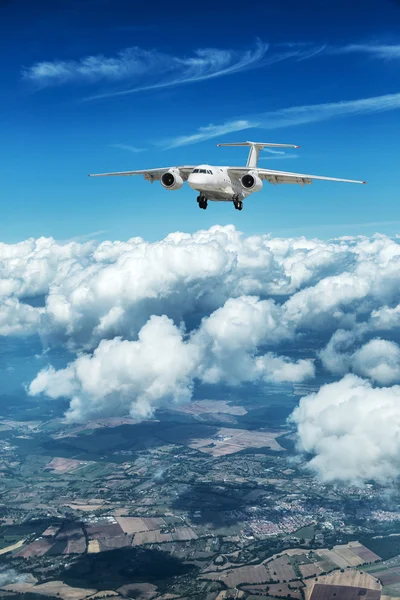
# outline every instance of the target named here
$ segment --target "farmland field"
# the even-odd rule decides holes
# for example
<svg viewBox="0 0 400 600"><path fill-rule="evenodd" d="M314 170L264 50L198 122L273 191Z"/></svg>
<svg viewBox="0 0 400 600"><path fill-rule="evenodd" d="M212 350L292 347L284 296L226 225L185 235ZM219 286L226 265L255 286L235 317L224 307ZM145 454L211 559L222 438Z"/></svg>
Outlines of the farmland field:
<svg viewBox="0 0 400 600"><path fill-rule="evenodd" d="M87 597L92 595L98 590L75 587L71 587L61 581L53 581L37 585L29 583L19 583L7 585L4 589L21 593L21 594L32 593L43 595L44 600L45 600L46 596L57 597L61 598L63 600L82 600Z"/></svg>
<svg viewBox="0 0 400 600"><path fill-rule="evenodd" d="M138 546L146 544L170 542L173 541L185 541L197 539L197 535L191 528L185 527L176 528L174 532L168 533L162 533L158 530L155 530L143 532L139 532L135 534L132 544L134 546Z"/></svg>
<svg viewBox="0 0 400 600"><path fill-rule="evenodd" d="M309 580L305 582L307 586L305 590L305 600L310 600L312 595L313 589L315 584L326 584L340 586L346 586L358 588L363 588L375 590L381 590L381 585L378 580L367 573L354 569L346 569L343 573L339 570L329 574L318 577L318 581L313 580Z"/></svg>
<svg viewBox="0 0 400 600"><path fill-rule="evenodd" d="M283 449L276 440L280 433L252 431L238 429L220 428L216 434L217 438L201 438L192 440L189 446L216 457L232 454L248 448L254 448L268 447L273 450L279 451Z"/></svg>
<svg viewBox="0 0 400 600"><path fill-rule="evenodd" d="M339 585L324 585L316 584L312 593L311 600L336 600L337 597L341 600L359 600L361 597L364 600L380 600L380 591L355 587L351 587Z"/></svg>
<svg viewBox="0 0 400 600"><path fill-rule="evenodd" d="M118 517L116 519L124 533L130 534L148 531L158 529L166 524L163 518L154 518L150 519L134 517Z"/></svg>
<svg viewBox="0 0 400 600"><path fill-rule="evenodd" d="M271 576L274 580L285 581L289 581L297 578L296 574L286 555L283 556L267 563Z"/></svg>
<svg viewBox="0 0 400 600"><path fill-rule="evenodd" d="M268 582L271 576L267 568L262 564L259 565L239 567L216 573L208 573L201 577L205 579L211 579L223 582L230 588L234 588L241 584L250 583L263 583Z"/></svg>
<svg viewBox="0 0 400 600"><path fill-rule="evenodd" d="M346 545L342 545L334 546L332 550L324 549L317 551L317 554L324 559L326 559L341 568L353 567L364 564L367 561L360 556L365 556L370 560L379 560L379 557L357 542L352 542Z"/></svg>

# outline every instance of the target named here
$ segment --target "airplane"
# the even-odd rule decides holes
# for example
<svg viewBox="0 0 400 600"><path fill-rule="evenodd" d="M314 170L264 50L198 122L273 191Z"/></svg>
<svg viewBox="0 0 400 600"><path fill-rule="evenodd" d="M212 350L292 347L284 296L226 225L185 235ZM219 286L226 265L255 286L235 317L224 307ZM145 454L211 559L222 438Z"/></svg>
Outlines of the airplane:
<svg viewBox="0 0 400 600"><path fill-rule="evenodd" d="M250 147L246 167L214 166L203 164L196 166L185 166L158 168L145 170L91 174L90 177L105 176L126 176L141 175L152 183L157 179L166 190L176 190L181 188L186 180L191 188L200 193L197 199L198 204L201 209L206 209L209 201L233 202L235 209L242 210L243 206L243 200L253 193L262 190L264 180L273 184L298 184L302 185L311 184L313 180L323 180L365 184L365 181L352 180L302 174L268 169L258 167L259 154L264 147L283 148L299 148L299 146L288 144L265 143L248 141L235 143L220 143L216 146L245 146Z"/></svg>

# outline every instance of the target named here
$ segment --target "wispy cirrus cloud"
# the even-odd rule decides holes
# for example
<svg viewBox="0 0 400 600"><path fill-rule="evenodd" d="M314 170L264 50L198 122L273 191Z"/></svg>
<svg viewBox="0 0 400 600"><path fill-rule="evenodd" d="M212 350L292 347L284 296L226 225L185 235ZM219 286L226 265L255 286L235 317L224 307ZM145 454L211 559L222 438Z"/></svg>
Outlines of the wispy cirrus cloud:
<svg viewBox="0 0 400 600"><path fill-rule="evenodd" d="M145 151L148 149L144 148L138 147L127 144L122 144L116 143L118 144L111 144L110 147L113 148L126 151L133 153L140 153Z"/></svg>
<svg viewBox="0 0 400 600"><path fill-rule="evenodd" d="M269 47L267 43L257 40L253 48L242 51L236 51L224 49L206 48L196 50L192 56L172 56L154 49L147 50L137 47L126 48L113 57L107 57L103 55L89 56L76 60L39 62L22 70L22 76L24 80L28 80L41 86L51 86L69 83L80 83L91 84L101 82L113 82L129 80L138 84L134 88L109 92L110 96L142 90L166 86L184 82L219 76L252 67L264 59ZM108 96L106 92L98 96ZM140 82L140 78L148 82Z"/></svg>
<svg viewBox="0 0 400 600"><path fill-rule="evenodd" d="M106 99L146 91L159 89L211 79L251 69L268 66L290 59L297 61L310 59L319 54L340 54L361 53L387 60L400 58L400 45L378 44L351 44L341 47L295 43L271 46L258 38L251 48L240 50L209 48L200 48L188 56L176 56L167 54L154 49L149 50L138 47L125 48L113 56L93 55L74 60L41 61L22 69L22 80L35 85L37 89L68 84L93 85L98 84L125 85L121 88L105 89L85 98L87 100Z"/></svg>
<svg viewBox="0 0 400 600"><path fill-rule="evenodd" d="M369 55L374 58L386 60L400 60L400 45L396 44L392 45L388 44L350 44L336 49L335 48L334 53L339 54L345 54L360 53Z"/></svg>
<svg viewBox="0 0 400 600"><path fill-rule="evenodd" d="M238 120L231 121L221 125L215 125L211 124L205 127L201 127L193 134L185 136L179 136L168 141L162 144L168 148L172 148L189 145L200 142L230 133L237 132L257 127L261 124L254 120L254 121L243 119L242 120L238 119Z"/></svg>
<svg viewBox="0 0 400 600"><path fill-rule="evenodd" d="M396 93L362 99L300 106L286 108L251 116L246 119L236 119L221 125L210 125L199 128L194 134L176 137L168 142L168 147L175 147L187 145L214 138L224 133L256 128L271 130L316 122L320 122L341 117L370 114L400 109L400 93Z"/></svg>
<svg viewBox="0 0 400 600"><path fill-rule="evenodd" d="M278 155L284 155L287 153L284 151L280 150L276 150L268 148L263 148L263 152L265 152L269 154ZM264 157L267 158L269 157Z"/></svg>
<svg viewBox="0 0 400 600"><path fill-rule="evenodd" d="M295 154L288 154L284 153L283 155L273 156L266 156L260 157L260 160L279 160L294 159L299 158L299 155Z"/></svg>
<svg viewBox="0 0 400 600"><path fill-rule="evenodd" d="M260 117L261 127L267 129L271 129L328 120L333 118L354 115L383 112L400 108L400 93L385 95L354 100L349 100L311 105L307 105L287 108L265 113Z"/></svg>
<svg viewBox="0 0 400 600"><path fill-rule="evenodd" d="M264 148L262 153L266 153L270 156L260 156L260 160L277 160L294 159L299 157L299 155L295 154L288 154L287 152L280 150L276 150L268 148Z"/></svg>
<svg viewBox="0 0 400 600"><path fill-rule="evenodd" d="M247 70L270 65L292 58L304 59L313 57L322 48L293 46L273 52L267 43L257 39L253 47L242 51L226 49L204 48L196 50L192 56L172 56L154 49L147 50L137 47L126 48L113 57L107 57L103 55L89 56L76 60L50 61L39 62L22 69L22 80L36 85L38 89L69 84L126 84L123 89L108 89L94 94L84 99L89 100L111 98L151 90L159 89L221 77Z"/></svg>
<svg viewBox="0 0 400 600"><path fill-rule="evenodd" d="M59 243L66 244L75 242L80 243L88 241L94 241L100 236L101 236L108 232L105 230L99 230L91 232L74 236L65 240L59 240Z"/></svg>

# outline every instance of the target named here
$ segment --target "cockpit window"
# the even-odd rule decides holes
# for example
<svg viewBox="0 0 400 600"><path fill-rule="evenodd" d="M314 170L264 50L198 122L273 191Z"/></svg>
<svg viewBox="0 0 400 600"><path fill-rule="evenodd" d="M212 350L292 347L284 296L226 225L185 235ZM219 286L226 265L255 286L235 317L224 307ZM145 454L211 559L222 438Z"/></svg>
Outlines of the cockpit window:
<svg viewBox="0 0 400 600"><path fill-rule="evenodd" d="M200 169L199 172L205 174L208 172L204 169Z"/></svg>
<svg viewBox="0 0 400 600"><path fill-rule="evenodd" d="M208 170L207 173L212 175L213 174L211 170Z"/></svg>
<svg viewBox="0 0 400 600"><path fill-rule="evenodd" d="M198 173L199 171L199 169L195 169L194 168L193 173Z"/></svg>

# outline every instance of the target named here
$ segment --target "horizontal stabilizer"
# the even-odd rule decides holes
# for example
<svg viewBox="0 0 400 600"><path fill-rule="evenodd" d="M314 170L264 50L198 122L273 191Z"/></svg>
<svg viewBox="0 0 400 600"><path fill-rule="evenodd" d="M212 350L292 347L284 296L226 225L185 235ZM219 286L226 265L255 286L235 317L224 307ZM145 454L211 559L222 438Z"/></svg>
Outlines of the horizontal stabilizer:
<svg viewBox="0 0 400 600"><path fill-rule="evenodd" d="M277 147L296 148L300 148L300 146L291 144L285 144L269 143L259 142L245 141L247 142L227 143L218 143L217 146L255 146L260 148L267 147Z"/></svg>

